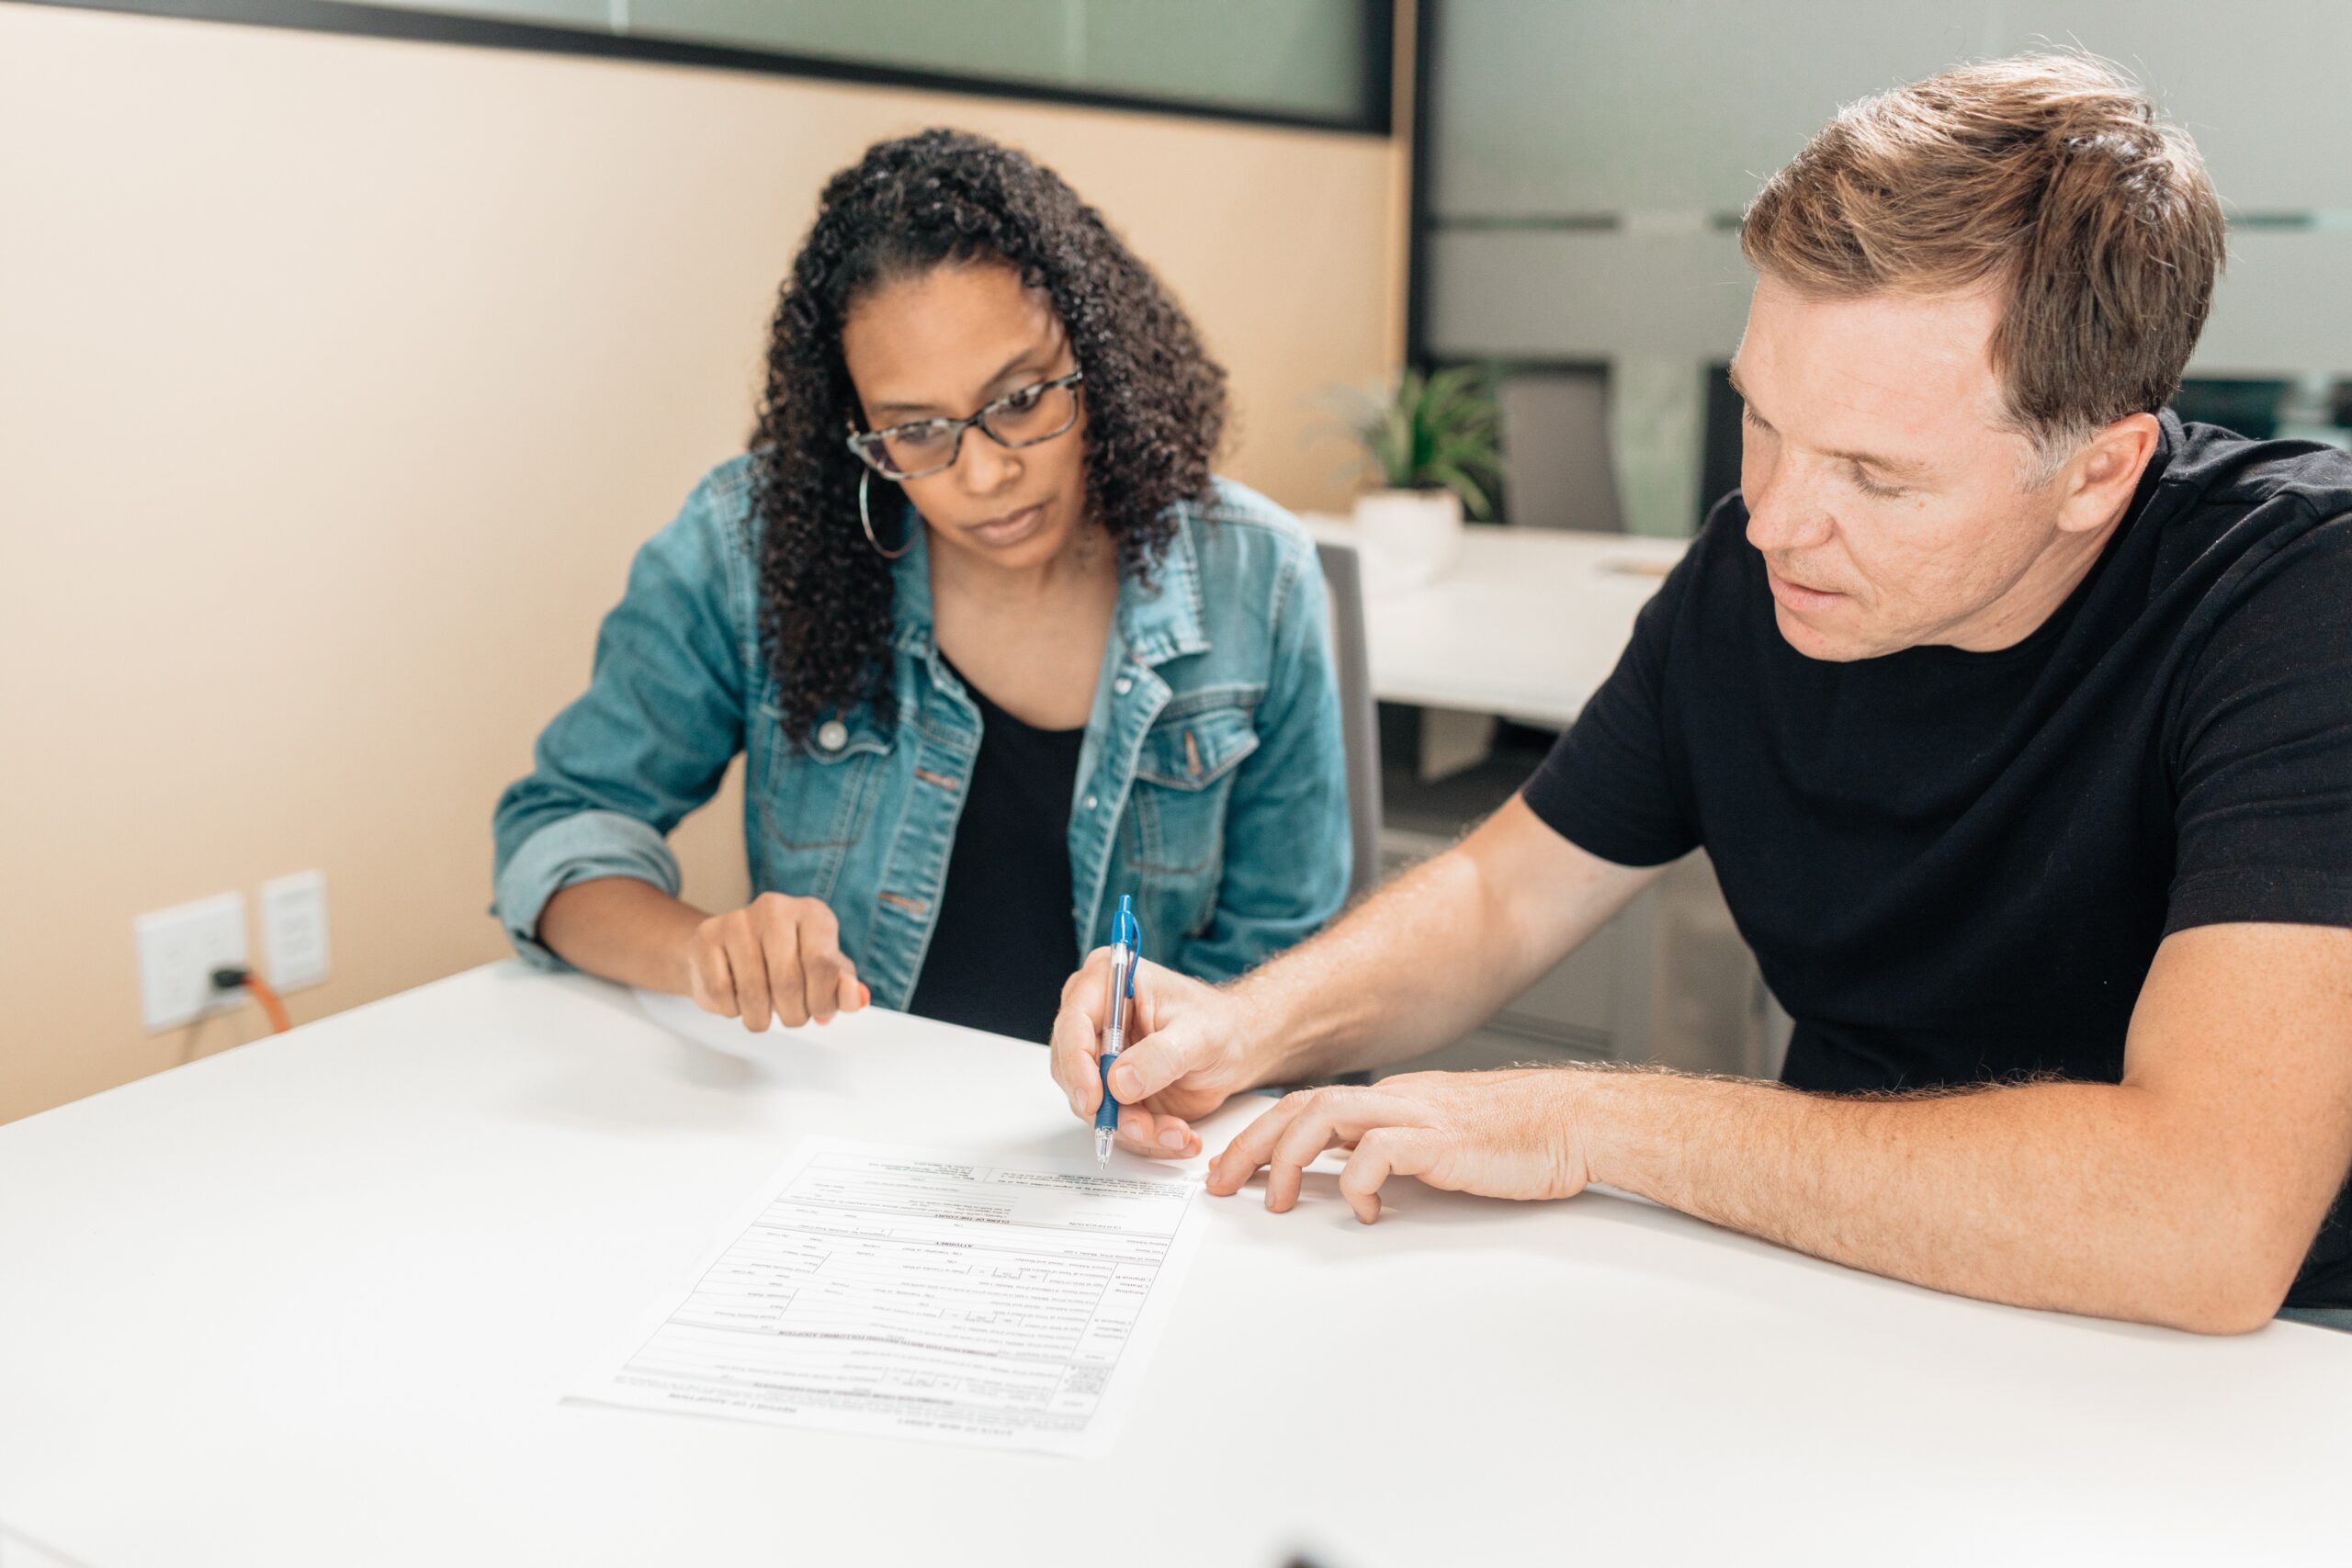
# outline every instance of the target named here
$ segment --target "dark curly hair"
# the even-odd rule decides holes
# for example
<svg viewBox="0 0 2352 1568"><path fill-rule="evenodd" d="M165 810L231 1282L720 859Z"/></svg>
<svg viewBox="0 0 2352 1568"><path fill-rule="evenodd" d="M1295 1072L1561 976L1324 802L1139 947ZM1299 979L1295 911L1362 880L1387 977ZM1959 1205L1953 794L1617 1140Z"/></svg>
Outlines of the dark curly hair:
<svg viewBox="0 0 2352 1568"><path fill-rule="evenodd" d="M949 264L1002 261L1050 300L1084 375L1086 510L1116 540L1121 571L1148 581L1175 529L1171 505L1204 495L1226 415L1225 371L1208 358L1190 321L1156 276L1058 176L1022 153L970 133L937 129L876 144L826 185L815 221L784 285L774 322L765 389L752 442L753 502L762 525L758 566L762 645L776 676L785 731L800 740L824 717L871 702L885 724L894 719L889 671L893 591L890 565L868 544L857 517L856 487L865 468L843 442L860 410L840 344L846 312L866 290ZM874 475L876 512L896 513L899 489Z"/></svg>

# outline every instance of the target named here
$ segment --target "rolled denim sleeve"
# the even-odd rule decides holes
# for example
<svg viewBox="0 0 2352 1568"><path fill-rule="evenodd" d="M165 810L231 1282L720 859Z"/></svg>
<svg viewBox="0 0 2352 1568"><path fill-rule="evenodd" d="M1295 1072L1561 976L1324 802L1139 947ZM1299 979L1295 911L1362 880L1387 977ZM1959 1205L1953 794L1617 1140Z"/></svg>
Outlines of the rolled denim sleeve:
<svg viewBox="0 0 2352 1568"><path fill-rule="evenodd" d="M1322 572L1303 536L1284 550L1283 582L1276 600L1268 690L1255 718L1261 744L1240 765L1229 804L1217 908L1208 931L1184 950L1182 966L1191 974L1215 982L1238 975L1319 931L1342 906L1350 884L1352 855L1341 716L1328 625L1329 605Z"/></svg>
<svg viewBox="0 0 2352 1568"><path fill-rule="evenodd" d="M666 837L686 815L710 799L742 741L746 683L751 656L749 555L744 544L748 504L740 464L706 478L673 522L638 551L623 598L601 624L589 688L550 722L536 742L533 772L506 789L494 810L493 913L521 956L542 968L567 967L537 940L540 916L553 893L576 882L616 876L637 877L675 897L682 879Z"/></svg>

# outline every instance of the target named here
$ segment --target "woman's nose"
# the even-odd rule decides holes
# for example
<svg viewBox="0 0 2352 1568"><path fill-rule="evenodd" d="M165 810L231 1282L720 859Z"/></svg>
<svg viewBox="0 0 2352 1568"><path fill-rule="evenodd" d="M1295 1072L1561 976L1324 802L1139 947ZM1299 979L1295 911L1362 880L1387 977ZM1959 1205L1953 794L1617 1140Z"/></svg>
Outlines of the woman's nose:
<svg viewBox="0 0 2352 1568"><path fill-rule="evenodd" d="M993 494L1017 475L1019 467L1017 456L975 427L965 433L957 467L959 479L968 492L979 495Z"/></svg>

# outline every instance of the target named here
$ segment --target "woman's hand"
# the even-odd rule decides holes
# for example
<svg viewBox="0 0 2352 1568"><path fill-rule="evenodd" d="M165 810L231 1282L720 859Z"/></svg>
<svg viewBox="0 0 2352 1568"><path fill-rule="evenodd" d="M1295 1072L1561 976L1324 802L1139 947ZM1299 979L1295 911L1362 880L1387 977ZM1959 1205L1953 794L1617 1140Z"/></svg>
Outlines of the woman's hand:
<svg viewBox="0 0 2352 1568"><path fill-rule="evenodd" d="M812 1021L827 1024L837 1012L857 1010L871 999L850 961L840 950L837 919L821 900L768 892L740 909L704 919L688 933L684 955L690 994L697 1006L720 1016L740 1017L748 1031L764 1032L773 1018L795 1029Z"/></svg>

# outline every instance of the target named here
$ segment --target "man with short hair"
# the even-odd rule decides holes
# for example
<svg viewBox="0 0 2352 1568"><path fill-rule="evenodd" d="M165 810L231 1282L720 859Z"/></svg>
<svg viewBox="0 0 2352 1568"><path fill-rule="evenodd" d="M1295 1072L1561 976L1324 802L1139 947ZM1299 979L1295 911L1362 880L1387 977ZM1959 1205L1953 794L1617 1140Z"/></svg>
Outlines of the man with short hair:
<svg viewBox="0 0 2352 1568"><path fill-rule="evenodd" d="M1758 280L1733 378L1746 403L1742 479L1645 612L1620 666L1521 794L1455 849L1416 868L1310 943L1221 989L1146 967L1127 1051L1111 1075L1124 1142L1147 1153L1192 1153L1191 1122L1238 1090L1410 1057L1472 1028L1607 921L1673 860L1703 843L1766 979L1797 1022L1781 1084L1578 1066L1403 1077L1291 1094L1244 1131L1211 1167L1211 1190L1229 1195L1266 1167L1268 1207L1289 1209L1318 1153L1351 1149L1340 1190L1368 1223L1392 1174L1498 1197L1557 1198L1599 1182L1853 1267L1992 1300L2221 1332L2252 1329L2287 1304L2352 1327L2352 1251L2341 1194L2352 1159L2352 457L2305 443L2254 443L2164 412L2201 329L2223 253L2223 220L2193 145L2095 62L2045 57L1962 68L1850 107L1764 187L1741 231ZM1052 1068L1081 1117L1095 1110L1102 955L1066 987Z"/></svg>

